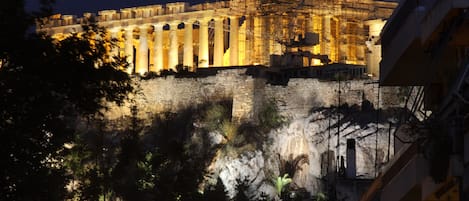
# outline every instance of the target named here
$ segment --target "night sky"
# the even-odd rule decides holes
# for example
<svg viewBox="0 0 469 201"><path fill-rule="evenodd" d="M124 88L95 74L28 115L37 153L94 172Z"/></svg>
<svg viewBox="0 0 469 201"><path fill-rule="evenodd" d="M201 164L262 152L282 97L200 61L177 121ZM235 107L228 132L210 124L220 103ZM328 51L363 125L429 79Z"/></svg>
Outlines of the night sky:
<svg viewBox="0 0 469 201"><path fill-rule="evenodd" d="M173 2L190 2L191 5L203 2L212 1L214 0L56 0L56 4L54 9L54 13L69 14L80 16L85 12L89 12L96 13L100 10L113 9L117 10L122 8L140 6L144 5L159 4L163 4ZM35 10L39 7L39 0L26 0L26 9L30 11Z"/></svg>

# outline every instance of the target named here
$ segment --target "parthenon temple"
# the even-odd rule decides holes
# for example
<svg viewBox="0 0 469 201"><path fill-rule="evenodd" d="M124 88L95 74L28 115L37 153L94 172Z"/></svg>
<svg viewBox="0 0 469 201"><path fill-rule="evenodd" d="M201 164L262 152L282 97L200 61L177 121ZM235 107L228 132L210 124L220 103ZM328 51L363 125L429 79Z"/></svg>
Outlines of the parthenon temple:
<svg viewBox="0 0 469 201"><path fill-rule="evenodd" d="M142 74L172 69L182 65L194 71L198 68L257 65L272 66L279 65L276 59L286 53L300 58L300 66L319 66L329 63L338 63L366 65L369 73L376 75L381 54L380 46L377 42L381 29L397 4L395 2L368 0L231 0L191 5L185 2L168 3L164 5L152 5L114 10L102 10L96 15L92 13L84 13L82 17L57 14L51 17L36 29L59 39L73 32L80 32L83 24L92 20L107 30L110 37L118 39L117 46L110 49L110 56L127 56L127 60L131 67L129 72Z"/></svg>

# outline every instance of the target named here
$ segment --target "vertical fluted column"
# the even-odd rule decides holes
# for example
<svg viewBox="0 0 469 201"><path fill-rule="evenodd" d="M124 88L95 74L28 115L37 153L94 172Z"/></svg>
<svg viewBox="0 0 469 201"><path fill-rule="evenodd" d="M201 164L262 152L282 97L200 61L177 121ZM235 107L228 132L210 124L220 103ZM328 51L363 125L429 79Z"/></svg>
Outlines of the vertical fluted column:
<svg viewBox="0 0 469 201"><path fill-rule="evenodd" d="M154 24L154 37L153 56L153 66L151 70L150 71L156 72L160 73L163 69L163 24Z"/></svg>
<svg viewBox="0 0 469 201"><path fill-rule="evenodd" d="M219 67L219 66L223 66L224 44L224 39L223 22L223 18L216 18L215 21L215 29L214 38L215 36L214 43L214 61L213 65Z"/></svg>
<svg viewBox="0 0 469 201"><path fill-rule="evenodd" d="M184 29L184 52L183 65L189 67L191 70L193 66L193 26L192 21L187 21L189 22L185 22Z"/></svg>
<svg viewBox="0 0 469 201"><path fill-rule="evenodd" d="M245 19L239 28L238 45L239 45L238 52L238 56L239 60L238 61L238 65L244 65L247 63L246 60L246 56L247 52L246 47L246 28L247 24Z"/></svg>
<svg viewBox="0 0 469 201"><path fill-rule="evenodd" d="M148 30L147 26L142 26L141 28L140 26L139 40L139 44L137 62L136 72L142 75L148 72L148 39L147 34L148 36Z"/></svg>
<svg viewBox="0 0 469 201"><path fill-rule="evenodd" d="M124 56L126 56L126 60L129 65L127 71L130 75L132 73L134 69L134 65L133 61L134 57L133 52L134 54L133 47L133 27L129 27L125 28L125 37Z"/></svg>
<svg viewBox="0 0 469 201"><path fill-rule="evenodd" d="M283 24L282 20L283 20L281 16L273 16L273 20L272 24L274 27L273 29L275 33L273 34L274 38L273 45L273 54L276 55L281 55L282 53L282 45L276 40L279 40L283 38L283 34L282 30Z"/></svg>
<svg viewBox="0 0 469 201"><path fill-rule="evenodd" d="M238 50L239 40L239 18L235 16L231 17L230 18L230 33L229 37L230 59L230 66L237 66L238 64L238 54L239 48Z"/></svg>
<svg viewBox="0 0 469 201"><path fill-rule="evenodd" d="M177 38L178 23L171 23L170 26L169 38L170 42L170 46L168 58L169 59L168 63L168 67L171 68L175 69L179 62L178 53L178 36Z"/></svg>
<svg viewBox="0 0 469 201"><path fill-rule="evenodd" d="M199 45L198 66L201 67L208 67L209 63L209 58L208 39L208 19L200 19L199 22L200 22L199 29Z"/></svg>
<svg viewBox="0 0 469 201"><path fill-rule="evenodd" d="M272 33L271 32L271 24L270 22L271 16L262 16L261 21L262 25L261 29L263 34L261 36L261 44L260 48L261 54L260 52L261 58L261 63L265 65L270 65L271 44L272 41L274 40L271 40Z"/></svg>
<svg viewBox="0 0 469 201"><path fill-rule="evenodd" d="M263 29L263 16L254 16L254 30L253 28L254 34L253 42L254 58L254 64L257 65L264 64L263 61L262 55L263 43L263 36L264 34L262 33Z"/></svg>
<svg viewBox="0 0 469 201"><path fill-rule="evenodd" d="M342 63L347 63L353 58L350 50L355 47L352 47L353 43L351 43L351 38L350 36L354 34L350 31L352 30L348 30L348 23L347 19L340 19L340 34L342 35L338 36L345 40L345 44L341 42L339 46L339 54L338 61Z"/></svg>
<svg viewBox="0 0 469 201"><path fill-rule="evenodd" d="M268 34L266 37L266 39L268 40L268 44L269 62L270 60L270 55L272 55L274 54L275 36L277 29L275 29L275 24L278 22L275 22L275 18L274 20L275 15L269 15L266 20L267 20L266 24L269 26L266 26L266 30Z"/></svg>
<svg viewBox="0 0 469 201"><path fill-rule="evenodd" d="M245 29L244 27L245 33L245 43L244 41L245 47L245 61L244 65L253 65L255 62L254 40L255 36L254 35L254 23L253 16L246 16L245 25L246 23Z"/></svg>

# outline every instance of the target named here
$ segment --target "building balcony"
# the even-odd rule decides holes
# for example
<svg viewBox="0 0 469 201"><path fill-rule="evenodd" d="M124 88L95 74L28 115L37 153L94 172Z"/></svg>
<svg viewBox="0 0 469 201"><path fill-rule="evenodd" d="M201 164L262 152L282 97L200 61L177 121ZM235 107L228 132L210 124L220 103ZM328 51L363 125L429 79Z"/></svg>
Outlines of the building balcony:
<svg viewBox="0 0 469 201"><path fill-rule="evenodd" d="M442 81L429 80L428 77L432 77L431 72L436 72L429 68L440 68L435 61L439 61L447 66L454 66L457 62L455 63L456 47L465 46L469 45L469 32L467 8L469 8L469 0L447 0L443 1L431 0L423 1L407 0L402 2L393 14L383 30L382 37L382 59L380 67L380 79L382 85L420 86Z"/></svg>
<svg viewBox="0 0 469 201"><path fill-rule="evenodd" d="M424 9L414 4L410 4L406 2L415 2L408 0L403 4L391 18L389 23L384 27L382 35L382 60L380 64L380 79L382 84L389 85L408 85L405 83L416 82L414 75L421 69L416 69L424 58L423 49L421 45L420 38L421 33L420 22L424 14ZM408 6L412 8L403 8L403 6Z"/></svg>

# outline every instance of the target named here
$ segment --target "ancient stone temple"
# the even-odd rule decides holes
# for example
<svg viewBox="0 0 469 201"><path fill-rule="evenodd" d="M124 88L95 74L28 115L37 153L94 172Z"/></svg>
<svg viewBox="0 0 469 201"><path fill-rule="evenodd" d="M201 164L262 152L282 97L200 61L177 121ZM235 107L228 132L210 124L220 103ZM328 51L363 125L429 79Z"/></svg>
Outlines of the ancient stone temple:
<svg viewBox="0 0 469 201"><path fill-rule="evenodd" d="M161 72L163 70L175 69L179 64L193 70L199 68L255 65L274 66L285 65L308 66L317 66L329 63L338 63L366 65L370 74L377 75L380 58L380 46L377 42L385 21L391 14L396 2L368 0L231 0L191 5L184 2L168 3L164 5L156 5L100 11L97 15L87 12L80 18L70 15L53 15L37 28L58 39L72 33L81 31L81 24L92 21L106 28L110 37L117 38L119 42L116 47L111 48L110 55L126 56L131 66L129 73Z"/></svg>

